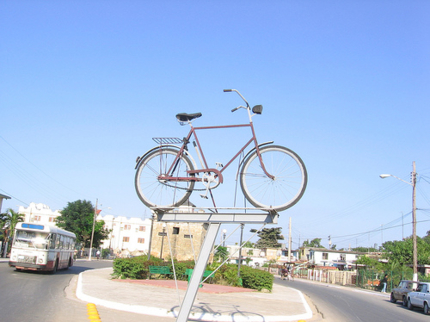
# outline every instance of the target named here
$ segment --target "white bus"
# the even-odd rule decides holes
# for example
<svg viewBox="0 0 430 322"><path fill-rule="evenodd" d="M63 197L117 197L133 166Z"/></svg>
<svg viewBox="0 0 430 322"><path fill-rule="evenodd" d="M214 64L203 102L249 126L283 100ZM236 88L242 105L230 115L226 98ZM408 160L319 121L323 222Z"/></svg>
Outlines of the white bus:
<svg viewBox="0 0 430 322"><path fill-rule="evenodd" d="M29 223L24 223L20 222L16 226L9 262L9 266L14 267L19 270L51 271L54 273L59 269L67 269L73 265L73 259L75 248L75 243L76 237L74 233L55 227L45 225Z"/></svg>

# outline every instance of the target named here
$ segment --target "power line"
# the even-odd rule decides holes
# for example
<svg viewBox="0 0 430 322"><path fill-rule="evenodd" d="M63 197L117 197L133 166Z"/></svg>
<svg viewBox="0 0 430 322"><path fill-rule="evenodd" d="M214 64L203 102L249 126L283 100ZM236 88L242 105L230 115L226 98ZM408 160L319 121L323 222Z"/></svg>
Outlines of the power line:
<svg viewBox="0 0 430 322"><path fill-rule="evenodd" d="M9 196L15 199L28 206L30 205L25 202L17 198L5 191L1 189L0 190L1 191L5 193Z"/></svg>

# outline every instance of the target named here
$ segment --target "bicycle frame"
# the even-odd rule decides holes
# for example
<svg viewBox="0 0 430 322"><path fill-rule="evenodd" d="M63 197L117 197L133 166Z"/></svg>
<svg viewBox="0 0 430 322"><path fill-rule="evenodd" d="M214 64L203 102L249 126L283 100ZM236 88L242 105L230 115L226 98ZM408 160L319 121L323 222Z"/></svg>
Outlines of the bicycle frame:
<svg viewBox="0 0 430 322"><path fill-rule="evenodd" d="M262 157L260 153L259 144L258 144L253 125L252 118L249 108L247 108L250 120L249 124L226 125L220 126L215 126L193 127L192 122L188 122L191 128L186 138L184 138L183 143L167 173L158 177L159 180L176 181L203 181L203 179L195 176L185 177L178 177L170 175L174 172L177 163L180 157L184 152L186 150L191 138L194 137L194 139L198 148L197 153L202 164L203 169L198 169L187 171L190 175L193 174L211 172L215 173L221 184L223 180L222 172L245 150L253 141L255 146L261 166L264 172L270 179L274 179L274 176L270 174L266 171ZM202 148L197 135L196 131L201 130L217 129L236 128L243 128L248 126L251 130L252 136L239 151L231 159L228 163L219 170L214 168L209 168Z"/></svg>

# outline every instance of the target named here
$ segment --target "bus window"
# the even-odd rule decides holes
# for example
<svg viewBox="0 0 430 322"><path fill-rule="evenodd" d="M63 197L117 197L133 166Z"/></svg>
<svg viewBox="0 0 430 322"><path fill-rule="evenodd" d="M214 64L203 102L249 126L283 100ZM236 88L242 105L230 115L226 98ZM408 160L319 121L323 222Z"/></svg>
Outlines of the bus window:
<svg viewBox="0 0 430 322"><path fill-rule="evenodd" d="M47 241L48 234L43 232L37 232L21 230L17 230L16 233L13 243L13 246L17 247L26 248L30 248L47 249L48 245L48 239Z"/></svg>
<svg viewBox="0 0 430 322"><path fill-rule="evenodd" d="M69 249L70 241L70 237L65 237L65 249Z"/></svg>
<svg viewBox="0 0 430 322"><path fill-rule="evenodd" d="M50 249L55 249L56 245L56 234L54 233L52 233L50 237Z"/></svg>

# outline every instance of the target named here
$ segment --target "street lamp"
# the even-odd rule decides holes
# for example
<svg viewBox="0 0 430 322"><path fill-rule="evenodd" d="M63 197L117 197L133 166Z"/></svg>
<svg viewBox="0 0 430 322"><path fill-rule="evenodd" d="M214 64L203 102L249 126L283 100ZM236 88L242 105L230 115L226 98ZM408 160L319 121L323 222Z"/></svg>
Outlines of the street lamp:
<svg viewBox="0 0 430 322"><path fill-rule="evenodd" d="M163 259L163 254L164 240L164 236L168 235L166 233L166 223L163 223L162 228L162 233L160 233L158 234L162 236L161 248L160 253L160 259L164 260Z"/></svg>
<svg viewBox="0 0 430 322"><path fill-rule="evenodd" d="M408 182L396 176L389 174L381 174L380 177L381 178L393 177L412 186L413 191L412 196L412 213L413 235L413 281L418 281L417 258L417 247L416 224L416 173L415 160L413 163L413 171L411 175L411 182Z"/></svg>
<svg viewBox="0 0 430 322"><path fill-rule="evenodd" d="M225 229L222 230L223 236L223 246L224 248L226 244L225 243L226 236L227 230Z"/></svg>

